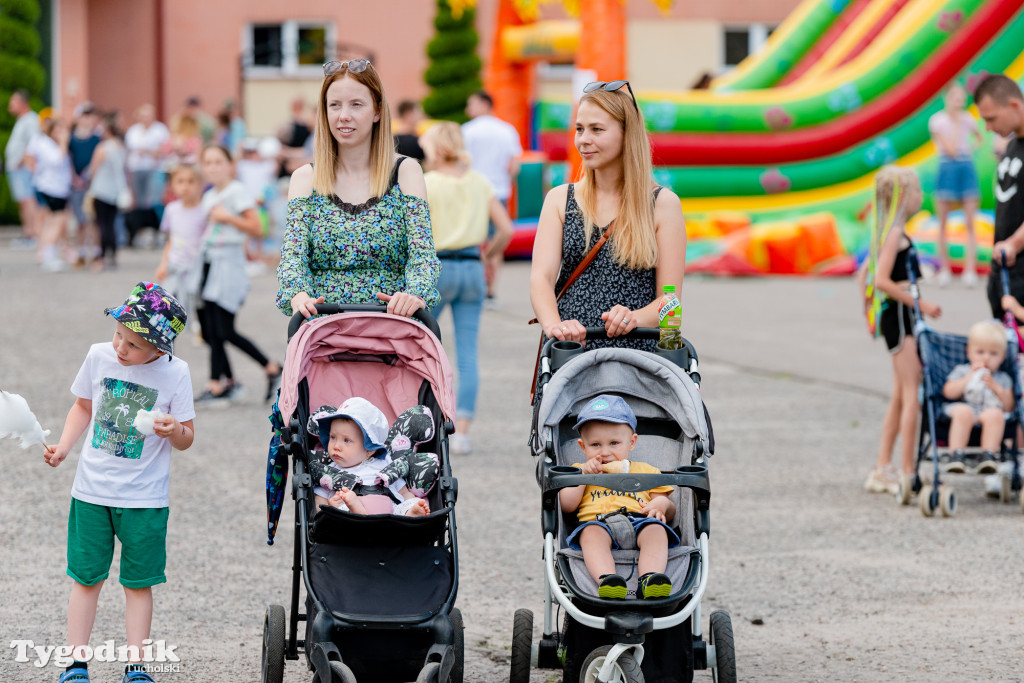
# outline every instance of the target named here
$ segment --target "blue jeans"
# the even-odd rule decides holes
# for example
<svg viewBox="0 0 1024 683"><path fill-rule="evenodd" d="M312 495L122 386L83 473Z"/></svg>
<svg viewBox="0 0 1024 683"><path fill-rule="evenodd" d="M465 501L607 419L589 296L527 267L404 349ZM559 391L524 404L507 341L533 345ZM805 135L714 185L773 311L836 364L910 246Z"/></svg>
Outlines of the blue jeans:
<svg viewBox="0 0 1024 683"><path fill-rule="evenodd" d="M436 319L447 305L451 307L454 322L457 368L458 372L457 405L457 418L473 419L479 383L478 362L478 336L483 305L486 289L483 265L479 259L456 260L442 257L440 274L437 287L440 295L440 303L430 312ZM479 254L479 247L473 247L474 252Z"/></svg>

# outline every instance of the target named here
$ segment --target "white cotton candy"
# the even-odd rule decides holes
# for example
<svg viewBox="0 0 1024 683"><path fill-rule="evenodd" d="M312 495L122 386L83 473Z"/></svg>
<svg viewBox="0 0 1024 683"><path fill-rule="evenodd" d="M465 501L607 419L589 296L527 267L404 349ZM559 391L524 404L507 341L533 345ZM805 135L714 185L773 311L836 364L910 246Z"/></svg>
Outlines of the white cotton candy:
<svg viewBox="0 0 1024 683"><path fill-rule="evenodd" d="M163 412L157 409L151 410L139 410L136 415L133 421L134 427L142 434L147 436L155 434L155 421L164 416Z"/></svg>
<svg viewBox="0 0 1024 683"><path fill-rule="evenodd" d="M630 460L622 460L620 461L614 461L602 464L602 469L604 473L628 473L630 466Z"/></svg>
<svg viewBox="0 0 1024 683"><path fill-rule="evenodd" d="M4 391L0 391L0 438L5 437L17 438L21 440L21 447L25 449L34 444L45 444L45 437L50 434L50 430L43 430L26 401L22 396Z"/></svg>

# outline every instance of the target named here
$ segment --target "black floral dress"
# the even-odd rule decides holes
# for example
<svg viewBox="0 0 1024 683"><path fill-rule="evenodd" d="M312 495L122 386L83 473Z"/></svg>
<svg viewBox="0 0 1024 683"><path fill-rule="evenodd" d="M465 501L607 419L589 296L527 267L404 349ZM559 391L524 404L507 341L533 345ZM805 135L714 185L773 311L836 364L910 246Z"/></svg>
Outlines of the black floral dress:
<svg viewBox="0 0 1024 683"><path fill-rule="evenodd" d="M619 303L632 311L645 307L657 298L655 269L631 269L620 266L613 259L611 245L606 243L587 268L577 279L558 303L558 311L562 320L576 319L586 327L603 327L600 315ZM593 228L589 244L585 244L583 214L575 198L574 185L570 184L567 189L567 197L562 243L562 265L555 287L556 296L587 253L600 238L607 226ZM654 351L657 340L614 339L610 340L592 340L587 342L588 349L611 347ZM655 198L662 187L654 189ZM614 232L609 242L614 239Z"/></svg>

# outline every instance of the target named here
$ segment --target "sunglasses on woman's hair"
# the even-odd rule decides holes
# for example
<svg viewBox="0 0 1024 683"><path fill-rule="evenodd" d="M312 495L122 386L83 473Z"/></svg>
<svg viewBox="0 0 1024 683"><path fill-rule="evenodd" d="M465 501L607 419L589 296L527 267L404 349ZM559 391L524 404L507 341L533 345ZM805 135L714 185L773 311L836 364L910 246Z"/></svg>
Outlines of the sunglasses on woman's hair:
<svg viewBox="0 0 1024 683"><path fill-rule="evenodd" d="M360 58L344 61L331 60L323 65L324 76L330 76L338 72L344 68L353 73L362 73L370 64L369 60Z"/></svg>
<svg viewBox="0 0 1024 683"><path fill-rule="evenodd" d="M639 113L638 105L628 80L614 80L616 81L606 82L600 81L588 83L583 89L584 94L600 90L611 92L620 90L624 85L627 89L634 105L635 110Z"/></svg>

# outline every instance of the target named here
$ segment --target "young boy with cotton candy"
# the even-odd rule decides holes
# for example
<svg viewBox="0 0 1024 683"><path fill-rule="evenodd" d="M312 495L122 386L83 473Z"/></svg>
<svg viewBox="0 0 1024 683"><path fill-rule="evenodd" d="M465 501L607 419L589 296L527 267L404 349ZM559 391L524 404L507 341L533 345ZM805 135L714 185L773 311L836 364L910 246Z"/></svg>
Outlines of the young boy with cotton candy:
<svg viewBox="0 0 1024 683"><path fill-rule="evenodd" d="M81 435L86 434L73 485L68 527L67 573L73 580L68 609L68 640L73 656L89 643L101 586L108 575L116 538L122 543L119 579L125 591L125 622L129 657L122 683L145 683L153 680L140 663L144 640L150 639L153 605L152 586L165 582L166 540L169 499L168 491L171 449L187 450L194 440L192 389L188 364L173 355L173 340L185 327L187 316L181 304L157 284L139 282L122 305L104 311L116 321L112 342L93 344L71 388L77 399L68 414L58 445L46 447L45 460L52 468L61 464ZM88 662L75 660L60 677L60 683L89 683Z"/></svg>

